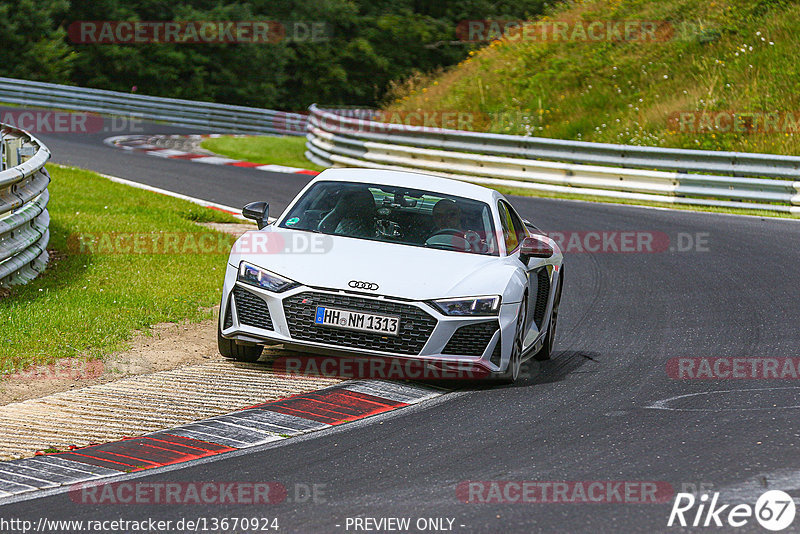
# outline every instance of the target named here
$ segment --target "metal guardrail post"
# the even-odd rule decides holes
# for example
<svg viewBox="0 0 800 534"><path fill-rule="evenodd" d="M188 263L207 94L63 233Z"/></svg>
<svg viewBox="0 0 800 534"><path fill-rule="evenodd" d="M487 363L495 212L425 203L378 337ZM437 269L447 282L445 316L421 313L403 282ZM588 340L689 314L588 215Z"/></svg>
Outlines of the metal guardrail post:
<svg viewBox="0 0 800 534"><path fill-rule="evenodd" d="M7 168L16 167L20 163L19 150L22 145L22 140L18 138L5 137L5 151Z"/></svg>
<svg viewBox="0 0 800 534"><path fill-rule="evenodd" d="M51 179L44 166L50 156L50 152L44 144L26 132L7 125L0 125L2 129L2 143L6 168L0 170L0 287L27 283L43 271L49 259L46 248L49 241L49 214L47 210L49 195L47 187Z"/></svg>

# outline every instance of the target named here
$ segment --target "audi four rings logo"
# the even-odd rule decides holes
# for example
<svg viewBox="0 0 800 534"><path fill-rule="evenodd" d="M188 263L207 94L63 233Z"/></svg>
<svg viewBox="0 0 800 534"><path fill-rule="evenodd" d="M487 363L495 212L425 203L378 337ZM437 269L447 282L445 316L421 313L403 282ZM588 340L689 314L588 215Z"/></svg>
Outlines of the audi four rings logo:
<svg viewBox="0 0 800 534"><path fill-rule="evenodd" d="M356 289L364 289L368 290L375 291L379 288L379 284L373 283L358 281L353 280L348 283L349 287Z"/></svg>

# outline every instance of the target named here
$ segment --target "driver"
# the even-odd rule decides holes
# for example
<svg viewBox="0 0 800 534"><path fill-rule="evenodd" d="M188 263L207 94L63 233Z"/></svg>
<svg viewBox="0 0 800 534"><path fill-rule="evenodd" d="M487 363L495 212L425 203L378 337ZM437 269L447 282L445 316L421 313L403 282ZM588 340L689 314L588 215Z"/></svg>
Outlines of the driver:
<svg viewBox="0 0 800 534"><path fill-rule="evenodd" d="M440 199L434 206L432 212L432 216L434 224L434 233L446 229L450 229L457 230L463 233L461 218L461 211L455 201L448 199Z"/></svg>
<svg viewBox="0 0 800 534"><path fill-rule="evenodd" d="M426 244L444 240L451 248L458 250L485 252L489 250L486 241L482 239L478 233L472 230L465 230L462 221L462 212L457 203L450 199L441 199L433 206L432 215L434 228ZM449 237L441 236L449 233Z"/></svg>
<svg viewBox="0 0 800 534"><path fill-rule="evenodd" d="M441 199L434 206L432 211L433 227L433 231L426 241L426 245L443 247L452 250L458 250L467 251L472 249L469 242L465 237L465 233L462 227L462 214L460 209L455 201L448 199Z"/></svg>

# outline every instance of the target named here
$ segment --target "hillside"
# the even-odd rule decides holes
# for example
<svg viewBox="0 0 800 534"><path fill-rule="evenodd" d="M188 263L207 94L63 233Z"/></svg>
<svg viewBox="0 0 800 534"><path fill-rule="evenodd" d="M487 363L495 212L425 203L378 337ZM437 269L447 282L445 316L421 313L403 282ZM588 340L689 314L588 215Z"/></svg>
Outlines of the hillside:
<svg viewBox="0 0 800 534"><path fill-rule="evenodd" d="M800 47L800 4L778 0L590 0L560 4L539 21L543 28L553 28L556 22L568 24L567 39L557 38L552 30L544 41L543 33L514 31L471 54L470 58L436 75L418 76L395 85L386 106L392 110L455 110L475 113L477 128L502 133L628 144L791 154L800 154L800 69L796 57ZM579 30L594 21L648 21L656 24L655 39L583 39ZM478 35L494 37L489 31Z"/></svg>

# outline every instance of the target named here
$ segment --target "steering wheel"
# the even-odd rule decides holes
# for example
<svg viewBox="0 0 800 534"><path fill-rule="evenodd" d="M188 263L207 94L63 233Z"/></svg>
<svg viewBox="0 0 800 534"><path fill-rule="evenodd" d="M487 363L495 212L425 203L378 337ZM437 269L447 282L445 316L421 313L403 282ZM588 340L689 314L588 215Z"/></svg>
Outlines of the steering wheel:
<svg viewBox="0 0 800 534"><path fill-rule="evenodd" d="M452 228L444 228L446 229L441 229L433 233L429 238L439 235L450 235L459 237L464 238L464 232L460 230Z"/></svg>
<svg viewBox="0 0 800 534"><path fill-rule="evenodd" d="M453 250L462 250L467 251L471 250L471 245L465 238L464 231L452 228L445 228L437 231L427 238L425 244L428 246L436 248L443 248ZM448 242L436 242L437 236L451 236L453 239Z"/></svg>

